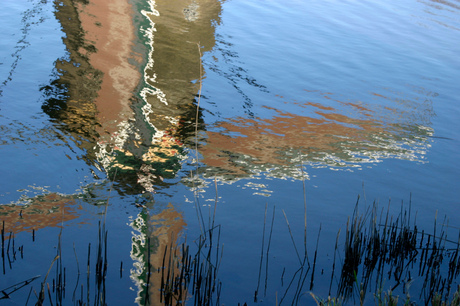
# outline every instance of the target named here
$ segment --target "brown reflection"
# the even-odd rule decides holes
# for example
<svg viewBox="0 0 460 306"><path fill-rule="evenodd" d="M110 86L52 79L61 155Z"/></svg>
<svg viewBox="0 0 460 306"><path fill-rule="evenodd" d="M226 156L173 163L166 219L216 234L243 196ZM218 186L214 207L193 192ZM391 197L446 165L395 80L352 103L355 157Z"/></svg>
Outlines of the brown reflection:
<svg viewBox="0 0 460 306"><path fill-rule="evenodd" d="M136 299L137 304L142 305L150 304L146 300L147 297L152 304L157 304L160 300L161 292L162 270L166 271L177 268L177 264L181 261L180 254L178 247L178 239L186 225L181 213L176 210L170 203L166 208L156 214L149 215L146 210L142 211L132 223L131 226L140 234L134 236L133 240L131 256L135 262L134 267L131 271L131 278L136 283L138 290L138 295ZM150 237L150 259L148 256L148 237ZM168 261L172 249L174 255L172 262ZM151 272L150 277L148 274L149 262L151 266Z"/></svg>
<svg viewBox="0 0 460 306"><path fill-rule="evenodd" d="M202 124L201 115L197 107L195 98L198 94L200 78L204 75L200 57L203 52L213 49L215 42L215 26L220 22L221 2L216 0L184 1L163 1L151 2L151 11L143 11L144 16L149 20L151 27L144 33L149 39L149 54L143 77L145 84L140 93L143 100L143 107L136 107L136 127L141 139L135 137L125 144L123 148L115 148L118 155L110 160L110 167L117 167L124 170L137 170L137 183L146 190L151 192L155 191L154 185L159 186L163 178L173 178L180 168L184 142L196 133L194 125L198 116L198 122ZM148 124L143 127L143 121Z"/></svg>
<svg viewBox="0 0 460 306"><path fill-rule="evenodd" d="M150 257L150 262L156 271L151 274L150 281L151 285L149 294L152 301L156 302L160 301L161 280L162 276L161 269L176 269L177 263L181 262L180 253L177 242L180 234L186 226L186 224L181 214L175 210L173 206L170 203L167 208L160 213L151 217L150 221L153 231L151 235L156 238L156 250ZM163 267L163 257L169 258L172 250L174 255L174 262L170 263L166 262Z"/></svg>
<svg viewBox="0 0 460 306"><path fill-rule="evenodd" d="M63 40L68 52L68 58L56 60L57 79L48 86L42 88L48 98L42 109L63 124L62 128L71 134L88 153L87 157L92 163L96 160L94 147L96 142L110 142L112 148L116 146L117 137L120 132L120 126L134 116L129 104L140 78L140 73L134 57L138 59L140 55L132 53L135 37L132 21L132 8L128 1L122 0L94 1L89 2L65 0L56 5L56 17L60 22L65 34Z"/></svg>
<svg viewBox="0 0 460 306"><path fill-rule="evenodd" d="M97 107L96 119L102 125L98 132L101 137L98 141L106 140L106 135L112 135L118 132L118 125L134 116L130 106L130 101L139 82L141 74L138 67L130 62L135 60L140 61L141 54L133 54L133 47L135 43L135 30L132 20L133 11L130 3L125 0L107 0L105 1L91 1L87 4L78 6L81 24L85 39L93 45L96 51L88 54L88 59L94 69L102 72L102 82L93 103Z"/></svg>
<svg viewBox="0 0 460 306"><path fill-rule="evenodd" d="M225 170L230 175L247 175L256 170L278 172L278 176L292 176L287 169L296 167L302 162L335 167L350 166L355 167L368 162L378 162L387 157L402 158L413 160L420 159L424 152L431 129L426 127L429 122L429 107L409 99L394 99L378 94L373 94L380 98L397 102L399 106L374 106L356 102L344 102L336 100L337 106L333 107L326 100L332 100L330 93L321 93L325 100L323 104L309 102L298 103L299 113L291 113L272 108L267 108L272 110L274 115L268 118L236 118L218 123L214 128L220 132L208 131L206 143L200 150L205 164ZM416 104L422 109L412 108Z"/></svg>
<svg viewBox="0 0 460 306"><path fill-rule="evenodd" d="M82 207L77 207L75 199L73 196L65 196L55 193L51 193L44 195L38 196L30 199L30 203L23 205L0 205L0 220L4 221L5 229L5 233L13 232L14 234L25 231L32 232L32 230L37 230L48 227L60 227L65 222L78 218L79 215L77 211Z"/></svg>

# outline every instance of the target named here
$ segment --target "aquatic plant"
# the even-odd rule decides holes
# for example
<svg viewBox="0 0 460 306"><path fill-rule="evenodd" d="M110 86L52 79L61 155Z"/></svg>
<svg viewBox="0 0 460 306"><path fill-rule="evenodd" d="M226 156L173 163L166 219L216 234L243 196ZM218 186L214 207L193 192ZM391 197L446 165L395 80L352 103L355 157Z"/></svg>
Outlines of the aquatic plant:
<svg viewBox="0 0 460 306"><path fill-rule="evenodd" d="M359 197L355 208L346 225L343 249L339 248L340 229L336 239L328 297L324 299L312 292L315 279L316 262L321 229L318 231L312 266L305 250L303 259L295 243L286 213L282 212L293 243L293 255L298 261L299 266L287 280L284 292L276 293L276 304L298 304L301 297L308 293L317 305L367 304L371 301L377 305L394 305L402 299L406 305L418 302L435 305L459 305L460 299L458 280L460 269L459 253L460 239L453 241L447 238L445 221L439 228L436 216L432 233L418 230L415 219L411 220L411 204L406 208L402 205L398 216L391 216L389 207L378 215L378 204L366 208L363 213L359 213ZM218 275L223 256L223 246L220 241L221 226L214 223L217 209L217 193L214 211L209 210L209 218L204 218L199 203L196 202L198 220L201 230L197 238L190 241L186 239L179 245L172 239L164 249L161 266L154 267L150 261L151 242L149 237L146 242L146 282L142 304L187 305L219 305L223 284ZM80 284L80 264L74 247L77 274L69 277L75 277L72 302L79 305L86 304L105 305L107 294L114 288L107 288L105 282L108 272L108 232L102 219L98 226L97 243L94 262L92 258L92 244L88 243L86 270L86 284ZM61 231L59 235L56 252L44 277L35 276L1 289L0 299L8 299L25 287L29 288L28 301L36 299L35 304L41 305L47 302L54 305L66 305L65 295L68 277L62 256ZM271 242L274 227L275 207L272 214L268 240L266 240L268 205L266 205L257 285L254 296L254 302L267 295L269 272L269 251L273 246ZM15 238L13 234L6 235L2 227L2 254L4 273L7 267L14 268L12 259L23 249L14 245ZM155 273L161 276L161 288L154 287L149 279ZM160 290L159 301L151 295L149 289ZM41 278L38 293L34 288L34 281ZM89 283L92 274L94 278L94 286ZM120 265L120 277L122 277L123 261ZM310 280L310 288L306 288L308 276ZM265 271L265 285L261 280Z"/></svg>
<svg viewBox="0 0 460 306"><path fill-rule="evenodd" d="M405 209L401 204L401 210L394 220L389 214L389 206L385 215L381 213L379 219L377 213L377 206L375 202L372 208L368 207L362 215L358 213L359 197L352 218L348 220L346 231L342 265L338 282L336 297L345 302L352 298L355 303L363 304L366 298L366 293L372 292L377 305L396 305L398 300L395 290L401 291L406 297L406 304L414 301L409 292L409 287L417 280L420 290L418 299L425 302L436 301L446 303L451 298L453 282L458 279L460 268L458 253L460 242L460 235L458 241L448 240L444 222L441 227L441 232L437 236L437 217L435 217L433 234L429 234L424 231L419 232L415 220L411 225L411 204ZM452 302L458 299L458 291L452 295ZM388 291L383 291L385 281L385 286L390 286ZM331 280L331 287L334 276L334 265ZM336 243L335 253L339 252ZM442 270L447 268L447 274Z"/></svg>

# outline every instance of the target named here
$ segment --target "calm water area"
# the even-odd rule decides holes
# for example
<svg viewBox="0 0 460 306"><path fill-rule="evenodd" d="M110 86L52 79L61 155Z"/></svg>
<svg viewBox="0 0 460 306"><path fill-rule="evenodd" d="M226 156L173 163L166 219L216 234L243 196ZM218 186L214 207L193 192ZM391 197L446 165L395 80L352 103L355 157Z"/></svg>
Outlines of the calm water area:
<svg viewBox="0 0 460 306"><path fill-rule="evenodd" d="M0 290L39 276L0 302L21 305L35 302L49 269L48 283L65 267L66 284L64 305L74 304L79 297L89 304L95 304L102 290L107 305L143 305L148 291L153 305L159 304L161 276L166 246L179 249L182 242L196 248L199 235L213 224L217 226L219 301L214 296L213 304L285 304L316 305L309 291L320 297L336 296L339 275L330 276L343 259L336 250L344 250L347 225L358 200L358 212L363 213L374 207L395 220L403 209L411 209L411 221L420 231L441 233L454 242L458 240L460 225L460 0L351 1L238 0L0 0L0 215L5 253L0 281ZM94 280L99 224L105 224L108 268L103 288ZM315 274L310 270L305 284L295 280L305 246L311 264L317 250ZM414 269L409 290L416 301L422 300L423 277ZM385 284L404 296L404 284L397 286L389 278ZM365 302L373 305L372 287ZM455 275L451 286L456 287L460 279Z"/></svg>

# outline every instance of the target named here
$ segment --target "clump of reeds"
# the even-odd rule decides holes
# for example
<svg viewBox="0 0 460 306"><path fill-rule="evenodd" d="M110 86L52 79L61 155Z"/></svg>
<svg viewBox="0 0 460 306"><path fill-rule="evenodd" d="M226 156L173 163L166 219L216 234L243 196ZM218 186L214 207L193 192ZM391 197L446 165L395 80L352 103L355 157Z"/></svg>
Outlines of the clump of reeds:
<svg viewBox="0 0 460 306"><path fill-rule="evenodd" d="M419 298L425 301L432 301L435 296L441 296L445 301L449 298L453 281L458 277L460 270L459 251L460 243L460 235L457 242L449 241L443 224L440 231L437 235L437 218L435 218L433 234L428 234L423 231L419 232L415 221L411 221L411 203L407 211L401 204L401 211L395 220L389 214L389 206L385 215L381 213L378 219L376 203L371 209L367 209L364 214L358 214L358 202L352 217L347 223L343 261L338 285L337 296L347 300L351 297L357 298L361 304L364 300L367 291L374 291L379 296L383 296L377 292L382 289L384 281L391 284L390 293L399 287L404 294L408 294L408 286L417 274L423 281ZM441 272L443 266L448 268L447 276ZM369 286L372 280L375 284L373 290ZM388 295L387 298L395 300L394 296Z"/></svg>
<svg viewBox="0 0 460 306"><path fill-rule="evenodd" d="M322 299L319 297L310 292L310 294L315 302L318 306L326 306L324 305L331 306L335 306L342 305L343 303L343 299L338 298L329 296L325 299Z"/></svg>
<svg viewBox="0 0 460 306"><path fill-rule="evenodd" d="M366 244L366 236L363 232L364 222L366 216L359 216L357 210L358 204L357 202L355 208L351 222L348 218L345 238L344 259L342 267L338 291L338 296L348 296L350 295L358 273L358 268L361 263L363 255L365 251L364 245ZM372 245L372 240L370 242Z"/></svg>
<svg viewBox="0 0 460 306"><path fill-rule="evenodd" d="M395 304L399 297L395 292L402 292L406 301L412 302L414 298L409 295L409 287L416 280L420 295L415 298L426 303L430 301L448 301L452 294L452 287L458 279L460 272L460 233L457 242L447 239L446 226L446 219L439 230L435 216L433 233L429 234L419 230L416 223L416 217L411 216L411 202L407 208L402 203L399 215L390 216L390 205L379 213L377 204L366 208L362 214L358 211L359 196L353 213L347 222L342 250L338 248L341 229L337 234L330 281L328 299L324 300L311 293L318 305L333 305L348 303L352 299L354 304L364 304L367 293L372 292L379 305ZM294 253L299 262L299 266L285 286L285 268L281 276L281 286L285 287L280 304L289 296L293 304L297 304L303 294L307 276L310 275L310 291L314 285L316 262L321 225L318 234L312 269L310 269L305 242L305 249L303 259L296 245L287 216L283 211L284 216L294 248ZM259 269L259 278L254 298L257 303L262 271L262 262L264 255L265 232L267 213L266 206L264 221L261 258ZM336 277L336 256L341 259L339 272ZM266 275L268 272L268 246L266 258ZM336 284L336 294L332 293L333 284ZM384 291L384 284L389 289ZM267 286L265 283L264 297ZM455 292L454 299L458 298Z"/></svg>

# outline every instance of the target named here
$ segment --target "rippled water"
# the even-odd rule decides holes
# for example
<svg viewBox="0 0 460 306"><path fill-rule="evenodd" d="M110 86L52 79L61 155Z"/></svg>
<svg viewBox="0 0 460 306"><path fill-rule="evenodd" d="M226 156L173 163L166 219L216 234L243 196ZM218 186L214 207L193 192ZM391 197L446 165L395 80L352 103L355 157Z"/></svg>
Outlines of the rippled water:
<svg viewBox="0 0 460 306"><path fill-rule="evenodd" d="M298 245L303 245L304 198L306 194L309 246L313 248L321 225L320 268L326 272L318 276L313 292L326 296L337 231L344 228L360 193L362 211L375 201L397 215L402 200L417 212L417 225L431 231L436 213L449 218L448 232L456 237L460 220L457 213L460 195L459 131L460 27L460 2L455 0L388 2L378 1L219 1L215 0L171 1L112 0L108 1L5 1L0 4L0 150L1 162L0 213L7 229L25 242L33 228L39 241L29 245L35 259L3 270L0 289L46 271L54 257L60 225L68 260L68 275L77 272L73 257L85 258L88 244L97 238L97 224L110 197L106 220L111 268L109 303L141 303L146 279L145 239L151 236L156 242L152 262L160 265L163 247L175 241L175 234L194 238L201 232L196 207L201 207L206 215L217 199L216 222L221 225L221 242L226 246L218 276L223 282L221 302L234 304L251 301L257 285L265 206L275 210L275 230L272 243L268 294L261 302L271 304L286 287L278 280L296 269L297 261L285 217L285 212ZM118 277L121 261L127 274ZM304 303L313 301L304 295Z"/></svg>

